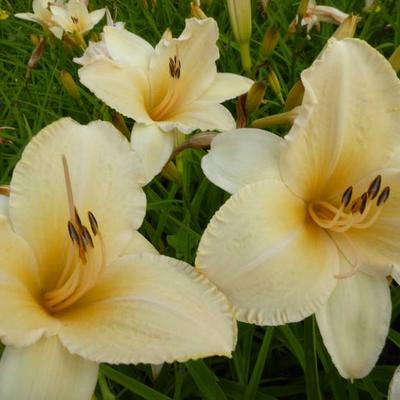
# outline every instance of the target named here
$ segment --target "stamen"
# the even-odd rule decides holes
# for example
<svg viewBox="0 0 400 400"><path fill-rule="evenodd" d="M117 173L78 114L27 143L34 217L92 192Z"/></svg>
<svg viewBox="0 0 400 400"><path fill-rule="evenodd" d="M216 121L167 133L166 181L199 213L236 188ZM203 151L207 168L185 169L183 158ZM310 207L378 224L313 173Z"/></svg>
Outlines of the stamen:
<svg viewBox="0 0 400 400"><path fill-rule="evenodd" d="M367 192L368 194L369 199L373 200L378 194L381 186L381 183L382 179L381 175L378 175L372 182L369 187Z"/></svg>
<svg viewBox="0 0 400 400"><path fill-rule="evenodd" d="M79 20L77 17L71 16L71 19L74 24L76 24L80 21Z"/></svg>
<svg viewBox="0 0 400 400"><path fill-rule="evenodd" d="M92 232L94 232L93 233L95 237L98 233L98 223L94 215L90 210L88 213L88 217Z"/></svg>
<svg viewBox="0 0 400 400"><path fill-rule="evenodd" d="M390 189L389 186L386 186L382 191L379 196L377 202L377 206L379 206L385 203L389 197L390 193Z"/></svg>
<svg viewBox="0 0 400 400"><path fill-rule="evenodd" d="M78 232L76 230L72 222L70 221L68 221L68 229L69 235L73 243L77 244L79 246L80 241Z"/></svg>
<svg viewBox="0 0 400 400"><path fill-rule="evenodd" d="M359 209L359 213L362 214L364 213L366 206L368 198L368 194L367 193L363 193L361 197Z"/></svg>
<svg viewBox="0 0 400 400"><path fill-rule="evenodd" d="M75 219L77 226L79 229L80 230L81 230L83 225L82 224L79 214L75 206L74 207L74 211Z"/></svg>
<svg viewBox="0 0 400 400"><path fill-rule="evenodd" d="M353 192L353 188L354 187L350 186L344 192L342 196L341 203L344 207L344 208L348 206L351 200Z"/></svg>
<svg viewBox="0 0 400 400"><path fill-rule="evenodd" d="M64 174L65 183L66 187L68 203L70 216L70 220L75 222L75 211L73 195L71 180L67 160L65 155L62 155L62 159Z"/></svg>
<svg viewBox="0 0 400 400"><path fill-rule="evenodd" d="M88 245L93 248L94 248L94 245L93 240L88 230L85 226L82 226L82 232L81 230L82 236L82 237L87 247Z"/></svg>

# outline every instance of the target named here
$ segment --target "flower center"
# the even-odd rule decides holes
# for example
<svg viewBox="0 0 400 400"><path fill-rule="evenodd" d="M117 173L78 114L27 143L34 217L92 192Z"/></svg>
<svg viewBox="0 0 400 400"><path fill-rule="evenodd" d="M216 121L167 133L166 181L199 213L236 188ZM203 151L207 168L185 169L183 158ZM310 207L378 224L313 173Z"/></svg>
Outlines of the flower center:
<svg viewBox="0 0 400 400"><path fill-rule="evenodd" d="M382 178L379 174L370 184L367 190L358 197L353 200L353 187L351 186L344 191L341 198L340 206L338 207L326 201L319 201L313 202L308 205L308 212L314 222L322 228L331 232L340 233L344 233L351 229L365 229L370 227L377 221L390 194L390 187L386 186L381 191ZM357 253L347 235L343 235L342 238L347 241L347 246L352 248L352 253L357 259L350 271L336 276L338 278L346 278L355 274L359 269L361 262L357 257Z"/></svg>
<svg viewBox="0 0 400 400"><path fill-rule="evenodd" d="M382 178L379 174L371 183L367 191L352 201L353 191L352 186L348 187L343 193L340 206L338 207L326 201L317 201L309 204L308 209L310 215L314 221L322 228L335 232L345 232L352 228L359 229L363 229L368 228L374 224L378 218L383 208L383 204L388 200L390 193L390 188L387 186L381 190L381 184Z"/></svg>
<svg viewBox="0 0 400 400"><path fill-rule="evenodd" d="M151 117L154 121L159 121L165 119L166 114L169 112L176 102L178 95L177 86L179 78L180 80L182 65L180 59L179 60L178 47L176 50L176 54L173 58L169 57L169 70L170 80L167 92L159 104L154 107L149 113Z"/></svg>
<svg viewBox="0 0 400 400"><path fill-rule="evenodd" d="M105 248L103 239L96 219L93 213L89 210L87 217L90 226L90 230L83 224L73 200L73 195L71 182L66 157L62 156L68 201L70 218L67 222L67 229L70 240L65 264L54 289L45 293L43 297L43 303L46 308L53 313L61 311L71 306L84 295L87 291L93 287L105 266Z"/></svg>

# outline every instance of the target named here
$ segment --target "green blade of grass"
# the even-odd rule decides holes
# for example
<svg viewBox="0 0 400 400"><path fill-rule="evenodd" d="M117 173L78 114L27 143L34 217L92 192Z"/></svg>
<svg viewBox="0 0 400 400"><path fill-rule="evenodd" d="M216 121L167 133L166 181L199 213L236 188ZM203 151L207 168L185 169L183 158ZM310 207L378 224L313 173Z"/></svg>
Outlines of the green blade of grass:
<svg viewBox="0 0 400 400"><path fill-rule="evenodd" d="M104 375L113 381L123 386L133 393L138 395L147 400L172 400L171 398L151 388L131 377L129 377L115 370L109 366L105 365L101 365L100 370Z"/></svg>
<svg viewBox="0 0 400 400"><path fill-rule="evenodd" d="M253 372L251 376L249 384L247 385L244 397L245 400L249 400L256 399L256 395L257 391L261 378L264 368L266 360L270 347L271 342L273 335L274 330L272 326L266 329L264 337L257 359Z"/></svg>
<svg viewBox="0 0 400 400"><path fill-rule="evenodd" d="M207 366L202 360L197 360L195 361L190 361L185 364L189 372L196 384L205 399L210 400L227 400L225 394L219 385L217 381L217 377L215 375Z"/></svg>

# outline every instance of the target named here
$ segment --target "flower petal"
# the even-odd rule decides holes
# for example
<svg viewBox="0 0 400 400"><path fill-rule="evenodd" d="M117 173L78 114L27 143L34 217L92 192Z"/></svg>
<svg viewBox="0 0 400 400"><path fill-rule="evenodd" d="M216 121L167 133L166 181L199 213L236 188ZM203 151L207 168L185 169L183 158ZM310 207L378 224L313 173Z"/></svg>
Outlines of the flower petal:
<svg viewBox="0 0 400 400"><path fill-rule="evenodd" d="M147 254L136 256L126 256L119 259L107 270L103 280L82 299L74 308L67 311L61 317L65 324L60 336L62 342L70 351L93 361L115 363L149 363L158 364L164 362L182 361L213 355L230 355L236 340L236 326L233 320L229 305L224 296L209 282L186 263L166 257Z"/></svg>
<svg viewBox="0 0 400 400"><path fill-rule="evenodd" d="M282 176L287 185L297 194L308 201L312 197L319 198L341 193L348 187L373 171L382 168L400 142L399 126L400 122L400 109L398 105L400 96L400 83L393 69L385 58L365 42L357 39L346 39L338 41L332 38L322 55L311 67L302 73L302 80L305 90L303 105L299 109L299 114L288 136L288 148L282 155L281 170Z"/></svg>
<svg viewBox="0 0 400 400"><path fill-rule="evenodd" d="M103 9L98 9L93 11L89 13L89 18L90 24L88 27L87 31L91 29L104 17L106 10L105 8L101 8Z"/></svg>
<svg viewBox="0 0 400 400"><path fill-rule="evenodd" d="M104 26L104 40L106 44L108 52L113 60L119 63L133 67L139 67L147 71L149 64L150 58L154 51L153 47L146 41L140 37L126 30L111 26Z"/></svg>
<svg viewBox="0 0 400 400"><path fill-rule="evenodd" d="M327 302L316 313L317 321L324 343L328 350L335 365L342 377L350 379L361 378L369 374L377 361L385 343L390 324L391 310L390 292L386 278L376 278L360 272L349 278L338 280L336 288ZM351 268L342 256L341 263L345 265L345 269Z"/></svg>
<svg viewBox="0 0 400 400"><path fill-rule="evenodd" d="M141 234L137 231L134 231L127 245L121 254L121 255L135 255L143 253L149 253L157 255L159 254L153 245Z"/></svg>
<svg viewBox="0 0 400 400"><path fill-rule="evenodd" d="M232 98L236 97L247 92L253 84L252 80L242 76L236 74L228 73L217 73L214 80L211 84L209 88L202 94L200 100L203 101L209 101L215 103L220 103Z"/></svg>
<svg viewBox="0 0 400 400"><path fill-rule="evenodd" d="M388 400L399 400L400 398L400 367L398 367L395 371L389 386Z"/></svg>
<svg viewBox="0 0 400 400"><path fill-rule="evenodd" d="M18 346L27 346L38 340L43 333L55 333L58 328L58 322L48 315L43 309L40 304L41 291L38 279L36 261L32 251L23 239L14 233L10 228L8 221L5 217L0 216L0 337L3 343Z"/></svg>
<svg viewBox="0 0 400 400"><path fill-rule="evenodd" d="M131 143L132 147L139 156L144 164L146 176L146 183L150 182L163 168L169 159L174 149L174 132L165 132L160 129L155 124L147 125L136 123L133 128L131 138Z"/></svg>
<svg viewBox="0 0 400 400"><path fill-rule="evenodd" d="M201 165L204 173L210 181L230 193L235 192L247 184L256 182L265 179L280 179L279 164L281 146L283 141L279 136L257 129L238 129L231 131L218 134L211 144L211 148L207 155L202 159Z"/></svg>
<svg viewBox="0 0 400 400"><path fill-rule="evenodd" d="M196 263L197 268L209 278L228 298L233 303L238 320L261 325L277 325L301 320L313 313L327 300L337 282L334 277L338 267L338 261L336 248L325 232L306 221L306 208L304 203L290 192L281 181L265 180L257 183L247 185L231 197L214 216L205 231L200 243Z"/></svg>
<svg viewBox="0 0 400 400"><path fill-rule="evenodd" d="M97 382L98 364L85 360L78 356L70 354L60 343L57 337L43 338L34 345L24 348L18 348L6 347L0 362L0 398L6 400L18 399L41 400L47 399L68 400L87 400L91 398Z"/></svg>
<svg viewBox="0 0 400 400"><path fill-rule="evenodd" d="M150 78L151 86L155 92L153 93L152 106L158 105L167 92L171 78L169 72L169 59L177 56L181 62L181 73L176 88L178 100L174 108L176 109L195 100L211 85L215 78L217 72L215 62L219 57L219 52L216 44L218 37L218 27L216 21L211 18L201 20L192 18L186 20L186 25L184 30L178 38L169 40L163 37L155 48L155 52L150 61Z"/></svg>
<svg viewBox="0 0 400 400"><path fill-rule="evenodd" d="M198 101L186 106L183 111L178 111L168 117L168 121L161 121L158 124L162 130L169 131L175 128L184 133L189 133L194 130L198 129L205 130L212 130L214 129L222 131L230 130L235 128L235 121L228 109L219 104L211 104L207 102L202 102Z"/></svg>
<svg viewBox="0 0 400 400"><path fill-rule="evenodd" d="M146 105L148 94L147 79L143 72L137 68L135 69L120 65L110 60L104 59L98 59L84 66L78 70L81 83L91 90L94 94L108 105L124 115L134 119L139 122L148 123L152 122L146 110Z"/></svg>
<svg viewBox="0 0 400 400"><path fill-rule="evenodd" d="M69 241L67 223L70 217L61 155L66 157L69 167L75 204L84 224L89 226L87 214L90 210L95 215L105 243L108 263L112 261L124 248L131 236L132 229L136 229L141 225L145 212L146 201L141 185L144 179L142 164L125 139L110 123L97 121L84 126L68 118L64 118L50 125L37 134L28 145L15 169L11 184L10 207L10 217L15 231L25 238L32 247L38 260L41 281L45 289L53 289L61 268L64 266Z"/></svg>
<svg viewBox="0 0 400 400"><path fill-rule="evenodd" d="M0 195L0 215L2 215L8 217L9 215L9 197L5 195Z"/></svg>

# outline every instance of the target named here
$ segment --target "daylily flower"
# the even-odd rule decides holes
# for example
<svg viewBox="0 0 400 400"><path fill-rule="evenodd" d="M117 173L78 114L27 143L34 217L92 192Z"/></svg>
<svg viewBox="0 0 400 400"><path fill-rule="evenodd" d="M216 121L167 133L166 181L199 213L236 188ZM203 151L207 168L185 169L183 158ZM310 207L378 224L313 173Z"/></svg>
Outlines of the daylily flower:
<svg viewBox="0 0 400 400"><path fill-rule="evenodd" d="M309 0L307 10L305 14L301 20L301 26L306 26L307 32L308 34L315 25L318 30L320 30L320 22L327 22L333 24L339 25L344 22L349 15L334 7L321 5L317 5L315 0ZM298 22L298 16L292 21L290 29L293 30Z"/></svg>
<svg viewBox="0 0 400 400"><path fill-rule="evenodd" d="M246 92L252 84L251 80L234 74L226 73L217 73L215 62L220 56L216 43L218 36L218 28L215 20L208 18L203 20L193 19L186 20L186 26L179 38L173 38L168 30L155 48L138 36L123 29L109 26L104 27L103 43L103 54L96 53L93 57L85 56L75 61L84 65L79 71L80 81L107 104L122 114L135 120L131 141L133 148L138 152L145 165L148 182L159 172L168 160L181 134L187 134L197 129L206 130L212 129L225 130L234 128L235 122L229 111L219 103ZM101 50L102 46L97 46L95 50Z"/></svg>
<svg viewBox="0 0 400 400"><path fill-rule="evenodd" d="M126 139L109 123L97 121L83 127L67 117L49 125L33 138L16 167L10 185L9 218L0 210L0 339L6 346L0 362L0 399L60 399L89 400L97 381L98 363L159 363L185 360L217 354L229 355L235 343L235 328L229 306L224 296L210 283L186 263L158 255L154 248L136 231L145 216L146 201L141 185L143 181L143 166Z"/></svg>
<svg viewBox="0 0 400 400"><path fill-rule="evenodd" d="M258 129L245 129L218 135L212 143L211 152L201 161L204 172L213 183L234 194L211 220L200 242L196 264L198 269L219 287L233 304L239 320L262 325L277 325L299 321L315 313L324 342L340 374L346 378L359 378L367 375L374 365L384 345L390 324L391 308L390 293L386 276L391 275L400 282L400 156L400 82L387 60L365 42L355 39L331 40L320 57L301 76L306 93L293 126L285 139Z"/></svg>
<svg viewBox="0 0 400 400"><path fill-rule="evenodd" d="M60 7L63 7L64 0L59 0L54 2L49 0L33 0L32 5L33 13L18 13L14 15L18 18L35 22L41 25L44 30L48 30L52 32L57 38L61 39L63 35L63 29L53 20L53 16L50 10L50 5L55 4Z"/></svg>
<svg viewBox="0 0 400 400"><path fill-rule="evenodd" d="M105 8L99 9L89 13L87 6L87 2L82 0L70 0L64 5L51 5L50 8L52 15L52 20L66 32L73 35L80 35L84 36L87 33L102 19L105 14L106 10Z"/></svg>
<svg viewBox="0 0 400 400"><path fill-rule="evenodd" d="M395 371L389 386L388 399L389 400L399 400L400 398L400 367L398 367Z"/></svg>

